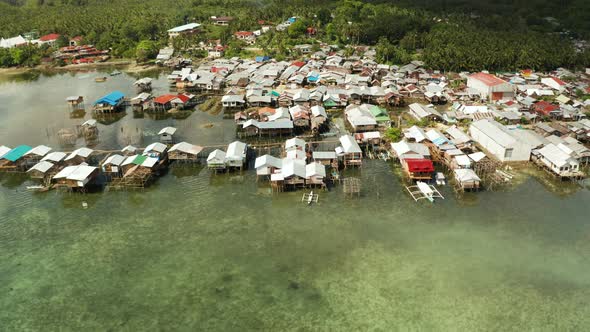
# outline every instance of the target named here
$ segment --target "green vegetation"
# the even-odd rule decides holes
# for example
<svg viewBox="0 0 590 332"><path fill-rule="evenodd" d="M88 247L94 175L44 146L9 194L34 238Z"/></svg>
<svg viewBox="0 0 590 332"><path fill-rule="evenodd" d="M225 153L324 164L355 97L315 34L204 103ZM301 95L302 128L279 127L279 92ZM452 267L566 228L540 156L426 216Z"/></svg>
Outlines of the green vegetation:
<svg viewBox="0 0 590 332"><path fill-rule="evenodd" d="M402 132L400 128L393 127L387 129L384 134L385 138L392 142L397 142L401 139L402 135Z"/></svg>
<svg viewBox="0 0 590 332"><path fill-rule="evenodd" d="M250 55L242 44L233 41L233 31L260 29L259 19L276 24L296 15L299 19L284 32L269 32L258 39L257 44L266 54L280 59L301 56L291 50L294 45L306 43L316 45L321 41L342 46L359 44L376 45L378 60L394 64L402 64L414 59L424 60L430 67L449 71L470 70L512 70L526 68L546 70L561 66L568 67L590 66L590 51L578 52L574 47L573 38L590 38L590 2L583 0L565 0L558 3L547 3L541 0L524 0L516 2L483 2L475 0L342 0L336 1L320 0L268 1L246 0L145 0L0 0L0 36L8 37L34 30L44 33L58 33L69 36L84 35L84 42L93 44L100 49L111 49L112 56L144 60L153 56L153 48L168 44L166 30L171 27L193 21L203 23L202 34L174 39L174 46L179 49L193 48L197 42L220 39L223 44L229 44L228 56ZM209 16L231 15L235 18L227 28L209 24ZM19 65L23 63L7 61L4 53L0 66ZM314 27L318 34L311 37L305 35L308 27ZM354 53L354 48L346 48L348 54ZM65 40L60 38L57 45L63 45ZM198 51L188 55L203 56ZM29 62L41 57L30 56Z"/></svg>

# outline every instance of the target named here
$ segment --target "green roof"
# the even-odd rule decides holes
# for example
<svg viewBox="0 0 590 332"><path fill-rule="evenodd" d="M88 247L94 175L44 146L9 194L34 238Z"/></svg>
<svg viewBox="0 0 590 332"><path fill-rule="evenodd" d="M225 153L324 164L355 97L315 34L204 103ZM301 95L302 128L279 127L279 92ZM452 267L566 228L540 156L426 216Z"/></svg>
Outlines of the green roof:
<svg viewBox="0 0 590 332"><path fill-rule="evenodd" d="M337 106L337 103L335 101L331 100L328 100L324 102L324 106L332 107L333 106Z"/></svg>
<svg viewBox="0 0 590 332"><path fill-rule="evenodd" d="M375 119L377 122L386 122L391 121L390 117L388 116L376 116Z"/></svg>
<svg viewBox="0 0 590 332"><path fill-rule="evenodd" d="M133 160L133 164L139 165L143 164L143 163L147 158L148 157L143 155L139 155Z"/></svg>
<svg viewBox="0 0 590 332"><path fill-rule="evenodd" d="M18 160L26 153L32 149L30 146L25 145L21 145L17 147L9 151L9 152L2 156L2 159L5 159L14 162Z"/></svg>
<svg viewBox="0 0 590 332"><path fill-rule="evenodd" d="M377 117L382 116L387 116L389 119L389 116L385 109L379 107L374 105L375 106L370 107L369 110L373 116Z"/></svg>

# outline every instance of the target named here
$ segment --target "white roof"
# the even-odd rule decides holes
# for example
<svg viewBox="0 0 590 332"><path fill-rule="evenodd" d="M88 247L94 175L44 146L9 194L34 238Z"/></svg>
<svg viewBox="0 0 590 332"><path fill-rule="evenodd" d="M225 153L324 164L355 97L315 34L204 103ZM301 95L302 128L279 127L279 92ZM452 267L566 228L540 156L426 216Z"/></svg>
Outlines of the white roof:
<svg viewBox="0 0 590 332"><path fill-rule="evenodd" d="M409 143L405 141L401 141L396 143L391 143L392 148L398 157L400 157L409 153L418 154L424 157L430 156L429 148L425 145L420 143Z"/></svg>
<svg viewBox="0 0 590 332"><path fill-rule="evenodd" d="M226 154L224 151L217 149L216 149L209 154L207 158L207 162L213 161L217 161L224 162L225 160Z"/></svg>
<svg viewBox="0 0 590 332"><path fill-rule="evenodd" d="M168 152L178 151L189 154L198 155L203 149L203 147L195 145L185 142L180 142L171 147L170 151Z"/></svg>
<svg viewBox="0 0 590 332"><path fill-rule="evenodd" d="M66 153L62 152L53 152L49 153L44 157L40 160L43 161L59 162L61 161L66 157Z"/></svg>
<svg viewBox="0 0 590 332"><path fill-rule="evenodd" d="M409 105L409 107L412 111L414 113L411 113L421 119L428 116L433 115L438 116L436 117L441 117L441 115L438 111L431 107L419 104L420 103L414 103Z"/></svg>
<svg viewBox="0 0 590 332"><path fill-rule="evenodd" d="M238 141L234 141L228 145L226 156L229 159L239 159L237 160L244 159L246 156L246 150L247 146L245 143Z"/></svg>
<svg viewBox="0 0 590 332"><path fill-rule="evenodd" d="M166 127L162 129L158 132L158 135L166 134L169 135L174 135L174 134L177 130L176 128L172 127Z"/></svg>
<svg viewBox="0 0 590 332"><path fill-rule="evenodd" d="M293 137L295 138L288 139L285 143L285 148L288 149L294 147L302 147L304 148L306 144L305 140L301 139L297 137Z"/></svg>
<svg viewBox="0 0 590 332"><path fill-rule="evenodd" d="M40 145L36 147L35 147L24 154L27 155L35 155L37 156L42 157L46 155L52 150L51 148L44 145ZM1 151L0 154L2 154Z"/></svg>
<svg viewBox="0 0 590 332"><path fill-rule="evenodd" d="M143 167L152 168L159 160L159 158L152 157L148 157L142 162L141 166Z"/></svg>
<svg viewBox="0 0 590 332"><path fill-rule="evenodd" d="M300 150L289 150L291 151L287 151L286 158L292 159L296 159L305 160L306 158L306 154L304 151Z"/></svg>
<svg viewBox="0 0 590 332"><path fill-rule="evenodd" d="M50 162L46 161L41 161L30 168L27 172L30 172L35 170L41 172L41 173L45 173L54 166L54 164Z"/></svg>
<svg viewBox="0 0 590 332"><path fill-rule="evenodd" d="M305 166L306 174L306 178L308 178L314 176L319 176L324 177L326 176L326 172L325 167L323 164L315 162L309 164Z"/></svg>
<svg viewBox="0 0 590 332"><path fill-rule="evenodd" d="M5 154L12 150L12 149L6 146L2 146L4 145L0 146L0 157L1 157Z"/></svg>
<svg viewBox="0 0 590 332"><path fill-rule="evenodd" d="M70 155L68 155L65 159L66 161L70 160L76 157L77 156L79 156L83 158L86 158L92 154L93 150L85 147L74 150Z"/></svg>
<svg viewBox="0 0 590 332"><path fill-rule="evenodd" d="M339 140L342 146L344 153L361 153L362 151L360 147L351 135L344 135L339 138Z"/></svg>
<svg viewBox="0 0 590 332"><path fill-rule="evenodd" d="M19 45L27 43L26 39L19 35L19 36L14 37L6 39L2 38L0 40L0 48L11 48L16 46Z"/></svg>
<svg viewBox="0 0 590 332"><path fill-rule="evenodd" d="M81 125L84 126L88 126L92 127L96 126L97 122L95 119L90 119L86 121Z"/></svg>
<svg viewBox="0 0 590 332"><path fill-rule="evenodd" d="M255 168L257 169L261 167L269 167L281 168L282 166L282 160L273 156L267 154L260 157L257 157L255 161Z"/></svg>
<svg viewBox="0 0 590 332"><path fill-rule="evenodd" d="M63 169L57 174L53 177L57 179L66 178L67 180L82 181L86 180L97 168L92 166L84 165L78 165L74 166L69 166Z"/></svg>
<svg viewBox="0 0 590 332"><path fill-rule="evenodd" d="M286 178L294 175L302 178L306 178L306 166L305 161L298 159L284 159L281 171L283 178Z"/></svg>
<svg viewBox="0 0 590 332"><path fill-rule="evenodd" d="M481 181L481 180L473 170L469 169L455 169L454 168L455 178L461 182L477 181Z"/></svg>
<svg viewBox="0 0 590 332"><path fill-rule="evenodd" d="M553 144L549 144L544 147L537 152L540 154L547 160L558 167L562 167L568 164L578 164L578 162L572 158L572 157L557 146Z"/></svg>
<svg viewBox="0 0 590 332"><path fill-rule="evenodd" d="M468 156L464 155L458 155L454 157L457 162L457 164L463 167L467 168L471 165L471 161Z"/></svg>
<svg viewBox="0 0 590 332"><path fill-rule="evenodd" d="M104 165L110 165L119 166L124 162L126 158L125 157L120 155L115 154L110 156L105 160Z"/></svg>
<svg viewBox="0 0 590 332"><path fill-rule="evenodd" d="M149 77L145 77L140 79L135 82L134 81L134 85L147 84L151 83L153 79Z"/></svg>
<svg viewBox="0 0 590 332"><path fill-rule="evenodd" d="M336 152L332 151L314 151L312 154L313 159L336 159Z"/></svg>
<svg viewBox="0 0 590 332"><path fill-rule="evenodd" d="M168 32L181 32L191 30L199 27L201 25L197 23L190 23L184 25L178 26L168 30Z"/></svg>
<svg viewBox="0 0 590 332"><path fill-rule="evenodd" d="M500 124L493 120L483 119L472 123L471 126L475 127L497 143L504 147L509 147L517 141L508 131L504 126Z"/></svg>
<svg viewBox="0 0 590 332"><path fill-rule="evenodd" d="M311 109L312 115L315 117L322 116L326 118L327 118L327 114L324 107L316 105L317 106L312 106Z"/></svg>
<svg viewBox="0 0 590 332"><path fill-rule="evenodd" d="M426 139L426 134L423 129L414 125L408 129L404 132L405 137L414 139L416 142L420 142Z"/></svg>
<svg viewBox="0 0 590 332"><path fill-rule="evenodd" d="M134 153L137 149L136 147L129 145L125 147L120 151L125 153L127 152Z"/></svg>
<svg viewBox="0 0 590 332"><path fill-rule="evenodd" d="M78 165L67 177L68 180L81 181L83 181L89 177L97 168L97 167L90 166L86 165Z"/></svg>
<svg viewBox="0 0 590 332"><path fill-rule="evenodd" d="M461 144L466 143L472 140L469 136L456 126L454 125L446 129L446 133L448 133L452 138L453 142L457 144Z"/></svg>
<svg viewBox="0 0 590 332"><path fill-rule="evenodd" d="M479 162L481 160L486 157L485 153L481 152L477 152L475 153L469 154L468 157L475 162Z"/></svg>
<svg viewBox="0 0 590 332"><path fill-rule="evenodd" d="M144 154L154 151L152 152L164 153L162 152L166 151L167 147L165 144L159 142L155 142L147 146L144 151Z"/></svg>

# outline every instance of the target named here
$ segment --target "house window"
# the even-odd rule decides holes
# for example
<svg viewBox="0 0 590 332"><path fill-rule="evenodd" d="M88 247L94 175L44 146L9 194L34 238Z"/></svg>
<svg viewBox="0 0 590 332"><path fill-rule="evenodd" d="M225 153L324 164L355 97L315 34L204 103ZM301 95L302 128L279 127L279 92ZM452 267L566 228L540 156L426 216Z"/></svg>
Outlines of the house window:
<svg viewBox="0 0 590 332"><path fill-rule="evenodd" d="M505 151L504 158L511 158L513 153L513 149L511 147L510 149L506 149Z"/></svg>

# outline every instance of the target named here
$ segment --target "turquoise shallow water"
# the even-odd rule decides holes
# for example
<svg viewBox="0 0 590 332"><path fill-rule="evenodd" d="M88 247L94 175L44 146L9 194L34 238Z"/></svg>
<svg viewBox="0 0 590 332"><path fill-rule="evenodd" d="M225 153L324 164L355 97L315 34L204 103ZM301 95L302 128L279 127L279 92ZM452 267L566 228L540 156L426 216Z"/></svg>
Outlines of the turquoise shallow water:
<svg viewBox="0 0 590 332"><path fill-rule="evenodd" d="M545 331L581 331L590 329L590 191L582 188L567 196L557 196L532 178L513 188L499 192L483 192L457 199L447 188L443 193L446 199L435 204L416 204L406 195L392 164L369 160L361 172L363 195L358 199L345 198L340 187L320 194L320 204L309 207L300 203L301 192L271 195L267 186L257 182L253 173L214 176L206 169L174 168L146 192L115 192L81 195L49 193L33 195L25 191L26 181L16 176L0 175L0 330L76 331L201 330L235 331L256 330L342 331L346 330ZM80 77L65 77L11 84L24 93ZM21 133L3 122L0 143L12 145ZM0 116L20 121L15 109L7 107L6 91L0 94ZM184 137L219 139L218 134L200 133L189 126L179 130ZM39 117L49 112L33 102L23 108ZM116 145L109 139L112 128L105 126L101 128L101 143ZM140 119L145 128L156 128L170 120L156 121ZM195 113L185 122L198 124L203 113ZM218 118L218 128L228 125ZM30 144L41 144L32 136ZM31 120L31 126L45 126Z"/></svg>

